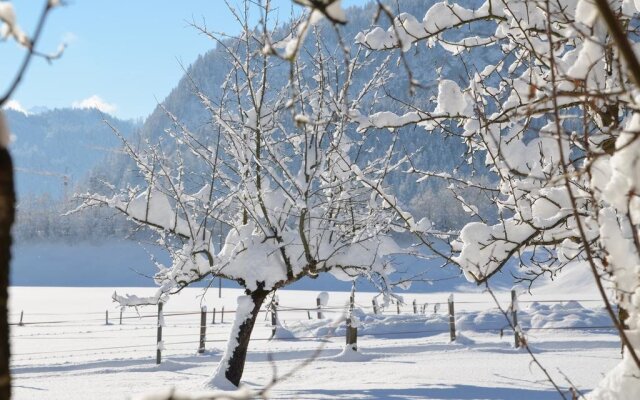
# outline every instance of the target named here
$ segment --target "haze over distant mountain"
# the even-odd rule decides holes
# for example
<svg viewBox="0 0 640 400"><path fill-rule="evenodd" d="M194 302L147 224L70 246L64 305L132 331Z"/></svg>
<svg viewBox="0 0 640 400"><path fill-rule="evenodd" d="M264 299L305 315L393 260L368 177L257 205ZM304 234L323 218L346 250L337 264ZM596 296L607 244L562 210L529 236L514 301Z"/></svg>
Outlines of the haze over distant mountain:
<svg viewBox="0 0 640 400"><path fill-rule="evenodd" d="M105 119L125 136L129 138L137 127L137 123L132 121L123 121L99 112L95 109L69 109L50 110L40 113L24 113L9 109L5 111L12 136L11 148L16 169L18 198L46 193L55 198L63 195L65 190L71 191L78 181L84 178L90 170L106 159L108 154L119 149L123 143L114 135L112 129L102 120Z"/></svg>

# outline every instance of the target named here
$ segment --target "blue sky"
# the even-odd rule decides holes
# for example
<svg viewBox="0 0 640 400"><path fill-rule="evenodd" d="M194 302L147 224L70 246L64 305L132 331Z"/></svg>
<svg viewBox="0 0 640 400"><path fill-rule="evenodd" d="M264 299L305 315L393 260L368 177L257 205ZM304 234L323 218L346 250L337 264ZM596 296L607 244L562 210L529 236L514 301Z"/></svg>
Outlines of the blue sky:
<svg viewBox="0 0 640 400"><path fill-rule="evenodd" d="M77 106L102 102L105 108L121 118L146 117L177 83L182 74L180 62L187 66L200 55L213 47L213 42L199 34L187 23L195 19L198 23L205 20L209 29L231 33L237 32L238 28L231 14L222 0L183 0L178 2L161 0L69 0L67 6L54 10L47 22L38 50L53 53L63 41L69 45L61 59L49 64L41 59L34 60L22 84L12 99L26 109L42 106L54 108ZM4 90L22 57L23 51L13 42L0 42L0 93ZM30 35L33 31L37 16L46 0L13 0L20 25ZM291 0L272 0L274 7L279 7L281 15L286 18L291 10ZM367 0L343 0L344 5L364 4ZM231 4L239 4L239 0L230 0Z"/></svg>

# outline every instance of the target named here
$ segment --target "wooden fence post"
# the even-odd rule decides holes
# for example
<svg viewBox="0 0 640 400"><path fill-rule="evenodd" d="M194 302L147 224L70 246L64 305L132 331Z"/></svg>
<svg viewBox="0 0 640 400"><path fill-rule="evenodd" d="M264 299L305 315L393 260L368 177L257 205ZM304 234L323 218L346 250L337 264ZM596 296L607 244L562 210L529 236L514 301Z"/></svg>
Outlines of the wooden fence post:
<svg viewBox="0 0 640 400"><path fill-rule="evenodd" d="M200 338L198 352L199 353L201 354L205 352L206 330L206 316L207 310L206 306L202 306L201 308L200 329Z"/></svg>
<svg viewBox="0 0 640 400"><path fill-rule="evenodd" d="M355 304L355 285L356 284L352 285L352 290L350 296L350 311L353 311Z"/></svg>
<svg viewBox="0 0 640 400"><path fill-rule="evenodd" d="M225 323L224 322L224 306L222 306L221 313L221 324Z"/></svg>
<svg viewBox="0 0 640 400"><path fill-rule="evenodd" d="M214 308L212 312L212 324L215 324L216 322L216 308Z"/></svg>
<svg viewBox="0 0 640 400"><path fill-rule="evenodd" d="M23 321L24 311L21 311L20 317L19 326L24 326Z"/></svg>
<svg viewBox="0 0 640 400"><path fill-rule="evenodd" d="M414 314L418 314L417 302L414 298L413 303L413 310Z"/></svg>
<svg viewBox="0 0 640 400"><path fill-rule="evenodd" d="M157 342L156 363L158 366L161 362L161 353L163 349L162 334L162 328L164 324L164 319L162 309L163 311L163 303L158 301L158 306L157 329Z"/></svg>
<svg viewBox="0 0 640 400"><path fill-rule="evenodd" d="M351 347L352 351L357 351L357 327L352 326L352 314L354 309L355 303L355 283L352 287L350 298L350 302L349 315L346 321L347 328L346 331L346 345Z"/></svg>
<svg viewBox="0 0 640 400"><path fill-rule="evenodd" d="M123 308L121 306L120 313L119 324L122 325L123 312Z"/></svg>
<svg viewBox="0 0 640 400"><path fill-rule="evenodd" d="M515 348L520 348L520 340L518 330L518 324L517 315L518 305L517 300L516 291L512 289L511 292L511 305L512 317L514 329L514 338Z"/></svg>
<svg viewBox="0 0 640 400"><path fill-rule="evenodd" d="M319 297L316 299L317 307L317 318L319 319L323 319L324 317L323 318L322 307L321 300Z"/></svg>
<svg viewBox="0 0 640 400"><path fill-rule="evenodd" d="M309 310L307 310L308 319L311 320L312 318Z"/></svg>
<svg viewBox="0 0 640 400"><path fill-rule="evenodd" d="M454 298L453 294L451 294L448 299L449 318L450 334L450 339L452 342L456 340L455 316L454 307Z"/></svg>
<svg viewBox="0 0 640 400"><path fill-rule="evenodd" d="M108 310L106 310L105 315L105 324L108 325L109 325L109 319Z"/></svg>
<svg viewBox="0 0 640 400"><path fill-rule="evenodd" d="M276 333L277 325L277 303L276 301L272 301L270 305L271 317L272 329L272 333L271 338L275 337Z"/></svg>
<svg viewBox="0 0 640 400"><path fill-rule="evenodd" d="M374 314L378 315L378 306L377 302L375 298L373 298L372 301L373 310Z"/></svg>
<svg viewBox="0 0 640 400"><path fill-rule="evenodd" d="M397 311L398 316L400 313L400 301L396 299Z"/></svg>

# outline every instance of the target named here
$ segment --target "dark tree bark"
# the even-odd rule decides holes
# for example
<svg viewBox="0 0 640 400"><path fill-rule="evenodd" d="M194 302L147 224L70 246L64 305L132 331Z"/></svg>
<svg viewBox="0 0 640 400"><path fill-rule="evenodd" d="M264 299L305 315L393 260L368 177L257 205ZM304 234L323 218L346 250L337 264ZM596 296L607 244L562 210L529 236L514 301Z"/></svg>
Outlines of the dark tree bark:
<svg viewBox="0 0 640 400"><path fill-rule="evenodd" d="M11 229L15 216L15 199L13 175L13 167L11 157L7 149L0 145L0 400L7 400L11 398L11 380L9 364L10 358L9 330L8 319L8 295L11 241ZM9 134L3 131L4 127L2 115L0 113L0 136Z"/></svg>
<svg viewBox="0 0 640 400"><path fill-rule="evenodd" d="M225 373L227 380L236 386L240 384L245 364L250 337L261 307L270 291L259 289L249 294L254 303L254 307L249 318L240 326L238 336L238 344L228 362L228 368Z"/></svg>

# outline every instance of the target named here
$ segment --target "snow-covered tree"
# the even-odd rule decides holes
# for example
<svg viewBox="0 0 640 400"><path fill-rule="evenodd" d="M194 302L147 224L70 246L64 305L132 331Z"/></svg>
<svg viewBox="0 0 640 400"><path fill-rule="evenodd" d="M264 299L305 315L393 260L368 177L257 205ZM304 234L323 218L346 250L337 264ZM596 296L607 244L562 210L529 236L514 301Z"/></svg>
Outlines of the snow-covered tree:
<svg viewBox="0 0 640 400"><path fill-rule="evenodd" d="M6 383L0 384L0 398L8 400L11 396L11 388L9 362L10 354L9 332L7 303L8 297L9 273L11 255L10 251L12 239L11 230L15 217L15 197L13 177L13 167L11 158L7 148L9 135L2 112L0 110L0 267L1 271L0 282L0 301L4 302L0 310L0 336L3 340L0 344L0 375L6 377Z"/></svg>
<svg viewBox="0 0 640 400"><path fill-rule="evenodd" d="M15 219L15 198L13 162L8 149L10 138L9 129L6 125L2 109L9 101L20 83L33 56L40 55L50 60L60 56L61 50L56 55L47 55L36 51L35 47L46 19L50 11L61 4L59 0L46 0L35 33L31 39L20 27L12 3L8 1L0 1L0 40L12 39L21 46L25 48L25 56L15 75L9 81L1 83L8 85L5 91L0 93L0 339L0 399L11 399L10 350L8 316L7 310L12 238L11 229Z"/></svg>
<svg viewBox="0 0 640 400"><path fill-rule="evenodd" d="M470 281L484 282L510 262L520 262L531 280L545 274L555 275L561 268L573 268L577 262L588 264L625 347L623 360L590 396L594 398L636 398L640 390L640 160L640 68L634 52L638 46L639 3L625 0L486 0L480 4L468 1L425 3L425 16L409 15L380 3L380 19L388 18L388 28L376 27L359 35L357 41L366 48L377 52L398 49L399 61L415 72L410 53L440 46L451 54L450 66L442 72L431 109L421 109L409 103L403 116L383 110L375 114L352 112L362 132L372 127L420 126L427 131L457 135L467 144L469 161L482 156L497 184L491 187L464 179L458 179L447 171L415 171L425 177L447 179L456 187L478 187L493 197L499 218L493 221L478 215L472 204L462 204L480 220L465 225L444 256L461 267ZM618 317L605 290L611 286L615 303L623 310ZM429 235L421 234L421 241L430 246ZM413 85L424 84L415 78Z"/></svg>
<svg viewBox="0 0 640 400"><path fill-rule="evenodd" d="M137 165L146 184L108 195L85 194L83 207L108 206L118 210L137 223L154 231L171 256L172 264L160 267L154 279L160 287L151 298L114 295L114 299L124 306L155 304L195 282L218 277L235 281L245 288L246 295L239 298L228 346L217 369L208 382L208 386L223 387L240 384L251 333L259 311L266 298L276 290L304 278L314 278L327 271L341 279L369 278L385 290L388 286L388 276L393 270L384 257L400 250L388 234L389 226L397 220L393 208L395 201L391 195L384 195L384 177L399 164L392 146L383 158L370 158L366 150L373 144L349 126L348 110L381 84L380 73L375 73L363 87L351 87L352 79L368 62L363 49L353 56L348 49L324 49L317 18L303 17L294 32L270 31L271 17L268 2L258 7L245 1L245 11L235 14L244 29L238 37L226 38L201 28L202 33L210 36L224 52L229 68L221 96L211 99L194 84L193 91L210 114L210 125L216 134L205 137L189 129L165 109L174 126L156 143L147 142L140 150L125 142L125 147ZM252 28L247 16L249 8L262 14L261 30ZM309 52L308 62L295 55L301 51ZM293 39L304 30L305 41Z"/></svg>

